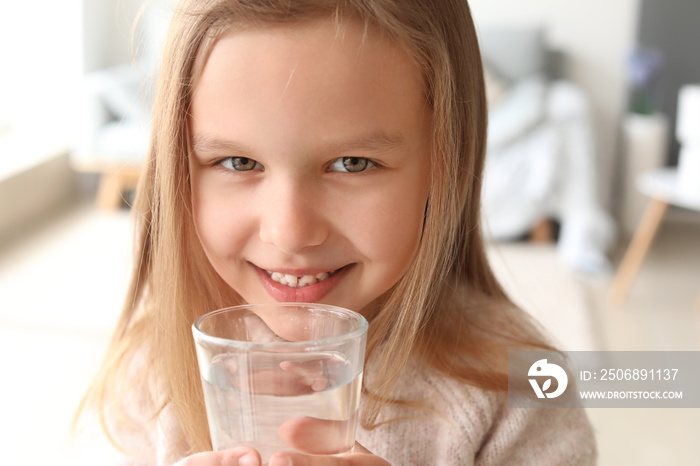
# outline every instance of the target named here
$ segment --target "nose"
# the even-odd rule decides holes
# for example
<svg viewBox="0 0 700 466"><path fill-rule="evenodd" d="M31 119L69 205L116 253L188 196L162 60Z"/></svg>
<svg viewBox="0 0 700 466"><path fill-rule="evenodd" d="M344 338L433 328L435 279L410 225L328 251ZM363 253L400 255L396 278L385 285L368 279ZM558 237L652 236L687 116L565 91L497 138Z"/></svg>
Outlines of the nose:
<svg viewBox="0 0 700 466"><path fill-rule="evenodd" d="M297 254L306 248L318 246L324 243L328 236L328 224L322 212L322 200L318 194L314 192L314 188L301 182L288 180L270 180L269 187L265 191L260 213L260 238L265 243L274 245L280 251L289 255Z"/></svg>

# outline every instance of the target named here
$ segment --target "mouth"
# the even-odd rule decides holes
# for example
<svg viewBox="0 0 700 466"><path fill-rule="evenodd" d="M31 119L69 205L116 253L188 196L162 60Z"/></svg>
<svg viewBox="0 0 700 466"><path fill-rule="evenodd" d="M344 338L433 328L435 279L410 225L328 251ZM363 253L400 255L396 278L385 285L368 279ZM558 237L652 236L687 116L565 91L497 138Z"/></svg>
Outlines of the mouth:
<svg viewBox="0 0 700 466"><path fill-rule="evenodd" d="M355 264L349 264L334 270L325 270L321 268L297 269L284 269L270 270L251 265L255 268L263 286L269 296L279 302L319 302L340 285L344 281Z"/></svg>
<svg viewBox="0 0 700 466"><path fill-rule="evenodd" d="M342 268L334 270L321 272L316 274L296 275L273 271L263 269L273 281L282 285L292 288L301 288L319 283L324 281L338 273Z"/></svg>

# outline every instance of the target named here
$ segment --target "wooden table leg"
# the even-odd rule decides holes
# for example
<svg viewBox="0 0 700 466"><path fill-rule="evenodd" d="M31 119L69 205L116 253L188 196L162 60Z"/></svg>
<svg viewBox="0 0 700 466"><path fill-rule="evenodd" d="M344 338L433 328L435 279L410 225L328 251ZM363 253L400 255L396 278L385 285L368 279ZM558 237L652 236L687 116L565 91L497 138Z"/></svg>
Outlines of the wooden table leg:
<svg viewBox="0 0 700 466"><path fill-rule="evenodd" d="M669 203L663 199L652 198L649 203L624 256L611 288L610 297L611 302L616 306L621 305L625 300L633 282L663 219Z"/></svg>
<svg viewBox="0 0 700 466"><path fill-rule="evenodd" d="M106 171L102 174L98 190L96 203L98 207L103 210L111 210L120 208L122 204L124 195L127 190L135 188L139 179L141 168L137 167L126 166L115 170Z"/></svg>
<svg viewBox="0 0 700 466"><path fill-rule="evenodd" d="M122 196L120 183L116 173L112 172L101 173L96 202L99 209L104 210L113 210L117 209L121 206Z"/></svg>

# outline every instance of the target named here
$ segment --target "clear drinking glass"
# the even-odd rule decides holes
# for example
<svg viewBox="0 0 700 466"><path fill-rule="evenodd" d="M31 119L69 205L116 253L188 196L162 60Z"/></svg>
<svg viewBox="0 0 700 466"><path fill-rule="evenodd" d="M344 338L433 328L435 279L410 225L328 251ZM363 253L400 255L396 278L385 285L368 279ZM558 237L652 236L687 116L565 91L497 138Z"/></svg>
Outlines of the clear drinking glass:
<svg viewBox="0 0 700 466"><path fill-rule="evenodd" d="M294 446L307 453L332 454L350 451L354 445L362 380L367 328L367 321L358 313L331 305L298 303L272 303L236 306L211 312L200 318L192 325L213 448L217 450L238 446L247 446L258 449L265 464L271 455L280 451L295 451Z"/></svg>

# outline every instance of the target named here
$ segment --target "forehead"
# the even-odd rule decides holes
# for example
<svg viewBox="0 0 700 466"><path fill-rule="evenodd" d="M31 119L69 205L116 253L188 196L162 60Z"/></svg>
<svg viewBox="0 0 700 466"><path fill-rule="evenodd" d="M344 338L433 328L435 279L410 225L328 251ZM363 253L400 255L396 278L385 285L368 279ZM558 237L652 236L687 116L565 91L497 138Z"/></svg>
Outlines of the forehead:
<svg viewBox="0 0 700 466"><path fill-rule="evenodd" d="M414 124L418 114L424 111L424 94L421 74L408 52L400 45L384 36L377 30L354 21L338 25L330 19L320 19L301 23L248 28L226 33L216 41L205 63L193 97L191 112L193 128L223 134L230 131L254 133L262 124L280 133L296 131L298 138L313 130L316 136L321 130L329 139L349 128L365 125L370 133L378 126L392 134L397 127Z"/></svg>
<svg viewBox="0 0 700 466"><path fill-rule="evenodd" d="M208 37L197 55L193 75L196 81L200 75L205 64L210 58L213 48L224 39L236 36L283 36L288 39L305 40L320 40L330 47L335 48L339 46L354 46L359 53L366 48L370 49L388 45L407 55L412 55L412 47L403 45L399 40L391 38L391 34L383 27L371 20L361 18L357 15L349 13L344 16L335 16L325 15L297 18L289 20L281 20L277 18L269 20L262 18L258 21L232 21L227 24L220 24L209 30Z"/></svg>
<svg viewBox="0 0 700 466"><path fill-rule="evenodd" d="M325 71L336 69L347 74L357 74L371 67L380 74L383 68L391 68L404 72L403 79L417 79L421 88L423 83L408 49L381 32L377 26L352 18L341 21L326 17L318 18L286 23L265 23L257 25L240 25L234 30L224 31L213 43L206 57L200 57L199 77L209 66L213 55L217 55L216 60L221 61L221 56L227 54L237 54L237 60L257 58L256 63L265 62L266 55L273 49L280 52L275 59L279 69L294 61L295 67L302 67L311 71L315 68ZM267 60L269 65L274 60Z"/></svg>

